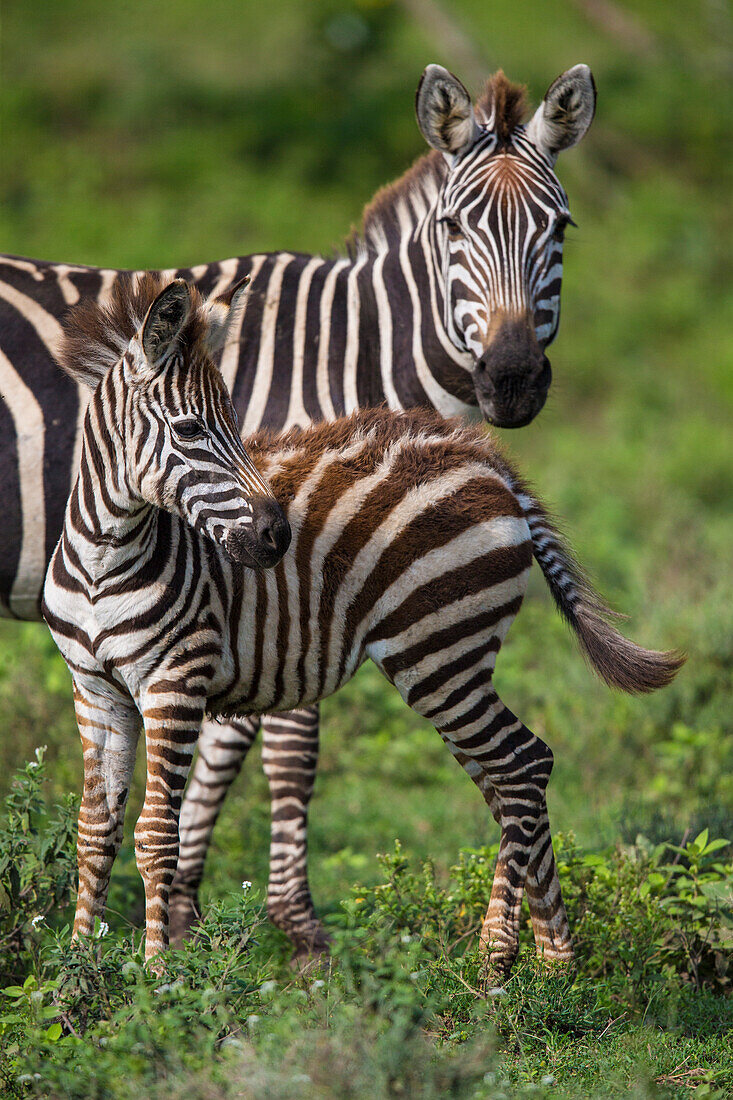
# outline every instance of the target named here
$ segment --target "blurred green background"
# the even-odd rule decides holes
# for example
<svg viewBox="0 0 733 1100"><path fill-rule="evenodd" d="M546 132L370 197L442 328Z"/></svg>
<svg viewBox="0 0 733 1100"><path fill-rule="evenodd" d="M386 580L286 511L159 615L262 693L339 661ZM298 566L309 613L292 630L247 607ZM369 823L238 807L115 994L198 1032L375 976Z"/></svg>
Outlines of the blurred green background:
<svg viewBox="0 0 733 1100"><path fill-rule="evenodd" d="M701 820L729 836L733 815L731 550L733 353L731 293L731 13L721 0L638 0L634 3L534 0L512 5L482 0L279 0L175 0L161 4L101 3L90 0L4 0L2 46L0 248L23 255L106 266L173 267L264 249L337 250L371 195L424 151L413 113L414 88L426 63L443 62L478 93L482 79L498 66L527 85L535 105L555 75L581 60L592 65L599 92L597 119L582 146L562 156L557 167L579 226L566 244L562 325L552 355L555 379L546 409L530 427L504 436L520 465L563 518L577 551L615 605L629 614L628 634L648 646L686 648L690 662L670 690L640 701L614 695L591 678L538 577L497 664L501 697L556 751L549 806L555 828L572 829L590 848L642 832L678 836ZM374 855L400 836L406 851L448 867L461 847L495 840L495 826L475 789L450 759L435 732L411 715L375 670L368 668L324 708L322 762L312 814L312 874L317 905L327 916L356 880L372 883L380 874ZM0 794L15 767L46 743L58 790L80 788L80 756L66 672L43 625L2 623L0 627ZM264 780L253 759L237 783L218 828L207 884L208 897L266 877L268 810Z"/></svg>

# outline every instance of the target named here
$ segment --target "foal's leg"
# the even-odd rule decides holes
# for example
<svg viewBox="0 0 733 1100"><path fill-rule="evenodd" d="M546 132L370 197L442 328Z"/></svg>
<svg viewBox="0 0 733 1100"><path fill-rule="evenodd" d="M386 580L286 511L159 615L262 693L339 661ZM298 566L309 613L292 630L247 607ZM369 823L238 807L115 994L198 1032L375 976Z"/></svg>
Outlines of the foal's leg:
<svg viewBox="0 0 733 1100"><path fill-rule="evenodd" d="M498 981L509 972L518 950L521 901L530 862L544 875L545 835L550 836L546 813L545 793L552 767L552 751L517 719L498 698L492 684L493 661L498 645L491 637L481 645L424 677L412 676L401 685L401 675L394 679L409 704L432 722L482 791L501 827L501 839L491 898L479 941L482 950L488 954L492 970ZM539 828L540 841L534 845Z"/></svg>
<svg viewBox="0 0 733 1100"><path fill-rule="evenodd" d="M439 714L435 716L435 724L445 739L470 761L480 766L489 778L497 799L501 838L492 892L480 939L481 950L488 954L492 970L499 980L508 974L518 951L521 900L537 830L545 811L545 792L553 761L551 750L516 718L491 690L463 716L446 721ZM472 718L478 709L484 711L479 718Z"/></svg>
<svg viewBox="0 0 733 1100"><path fill-rule="evenodd" d="M198 892L203 876L204 866L214 827L227 793L256 737L260 722L259 717L236 717L224 722L207 720L203 723L198 742L198 755L191 779L183 800L179 824L180 845L178 863L170 894L170 940L179 945L200 915Z"/></svg>
<svg viewBox="0 0 733 1100"><path fill-rule="evenodd" d="M168 925L169 893L177 865L179 845L178 822L183 793L204 713L206 698L194 689L195 673L189 672L186 679L187 694L182 693L177 679L161 679L148 686L145 692L142 708L146 740L147 776L144 804L135 829L135 842L137 865L144 882L146 902L146 961L168 946Z"/></svg>
<svg viewBox="0 0 733 1100"><path fill-rule="evenodd" d="M120 694L118 698L111 697L108 685L103 685L104 693L96 693L74 681L75 712L82 743L84 766L84 787L78 822L78 855L79 885L73 935L92 933L95 918L103 915L113 862L122 841L124 815L134 768L135 755L141 724L141 717L132 700Z"/></svg>
<svg viewBox="0 0 733 1100"><path fill-rule="evenodd" d="M314 909L307 877L307 812L314 785L319 749L319 718L317 706L298 711L268 716L263 722L263 763L270 787L272 814L272 827L270 857L270 873L267 905L270 919L292 939L299 958L328 952L329 939Z"/></svg>
<svg viewBox="0 0 733 1100"><path fill-rule="evenodd" d="M547 963L571 963L574 955L571 933L561 891L560 883L554 856L547 808L545 803L535 833L525 886L537 952Z"/></svg>
<svg viewBox="0 0 733 1100"><path fill-rule="evenodd" d="M545 802L537 825L528 866L525 887L537 952L546 962L567 963L573 959L572 939L561 893L560 883L554 858L547 808ZM474 761L460 753L452 743L448 741L448 747L480 789L497 823L501 824L500 800L485 771Z"/></svg>

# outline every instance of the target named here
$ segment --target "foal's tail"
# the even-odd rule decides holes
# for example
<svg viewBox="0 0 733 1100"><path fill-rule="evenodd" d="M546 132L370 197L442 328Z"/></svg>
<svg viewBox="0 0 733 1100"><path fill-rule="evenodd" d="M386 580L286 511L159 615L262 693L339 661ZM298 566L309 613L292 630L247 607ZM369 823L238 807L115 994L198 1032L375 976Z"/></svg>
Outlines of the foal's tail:
<svg viewBox="0 0 733 1100"><path fill-rule="evenodd" d="M609 685L629 693L649 692L669 684L687 658L679 651L660 652L643 648L625 638L609 621L620 617L608 607L593 587L570 547L541 503L522 487L516 485L515 493L523 509L530 530L534 556L540 566L559 611L568 622L577 636L582 650L599 676Z"/></svg>

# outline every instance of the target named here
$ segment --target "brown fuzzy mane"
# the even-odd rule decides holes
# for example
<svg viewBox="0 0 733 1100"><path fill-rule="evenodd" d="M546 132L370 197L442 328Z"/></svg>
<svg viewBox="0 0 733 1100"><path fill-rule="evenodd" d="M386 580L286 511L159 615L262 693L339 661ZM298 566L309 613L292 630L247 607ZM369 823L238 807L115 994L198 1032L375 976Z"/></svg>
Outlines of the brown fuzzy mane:
<svg viewBox="0 0 733 1100"><path fill-rule="evenodd" d="M369 247L376 245L380 234L390 234L390 228L398 229L397 206L400 198L408 202L411 194L422 192L425 199L429 202L433 200L439 189L447 168L444 158L439 152L433 150L421 156L397 179L380 188L364 209L362 219L362 234L354 233L347 244L348 249L351 254L357 251L362 241Z"/></svg>
<svg viewBox="0 0 733 1100"><path fill-rule="evenodd" d="M121 358L131 339L141 328L149 307L158 295L172 280L155 273L147 273L141 276L125 275L116 281L107 300L102 305L90 299L82 300L66 314L63 325L64 331L57 357L58 365L73 378L94 387ZM191 290L192 309L180 339L182 344L189 347L201 337L203 322L200 313L202 299L198 291L192 285Z"/></svg>
<svg viewBox="0 0 733 1100"><path fill-rule="evenodd" d="M517 127L522 123L527 111L526 90L525 86L513 83L507 78L502 70L498 70L487 82L485 89L477 104L477 112L480 121L487 123L491 122L501 145L507 144Z"/></svg>
<svg viewBox="0 0 733 1100"><path fill-rule="evenodd" d="M445 418L431 408L414 408L397 413L384 406L356 411L333 421L320 421L304 427L294 426L284 433L261 427L244 441L253 460L258 466L274 455L284 456L290 451L304 451L310 459L329 451L342 452L357 438L368 440L372 452L380 456L392 443L407 438L420 445L427 437L437 452L439 439L448 442L453 450L491 463L500 474L514 478L518 477L505 457L499 444L483 423L469 424L459 417Z"/></svg>

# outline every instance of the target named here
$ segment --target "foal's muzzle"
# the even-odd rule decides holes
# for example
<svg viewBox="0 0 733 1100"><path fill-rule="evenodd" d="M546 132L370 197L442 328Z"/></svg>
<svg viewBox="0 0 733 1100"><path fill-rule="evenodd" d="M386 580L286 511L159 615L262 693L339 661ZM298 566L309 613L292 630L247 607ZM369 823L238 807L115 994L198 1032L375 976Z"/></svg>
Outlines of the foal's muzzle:
<svg viewBox="0 0 733 1100"><path fill-rule="evenodd" d="M279 562L289 547L291 540L291 528L281 507L274 499L267 497L255 497L252 502L252 522L235 526L228 533L223 541L225 551L232 560L252 568L271 568Z"/></svg>

